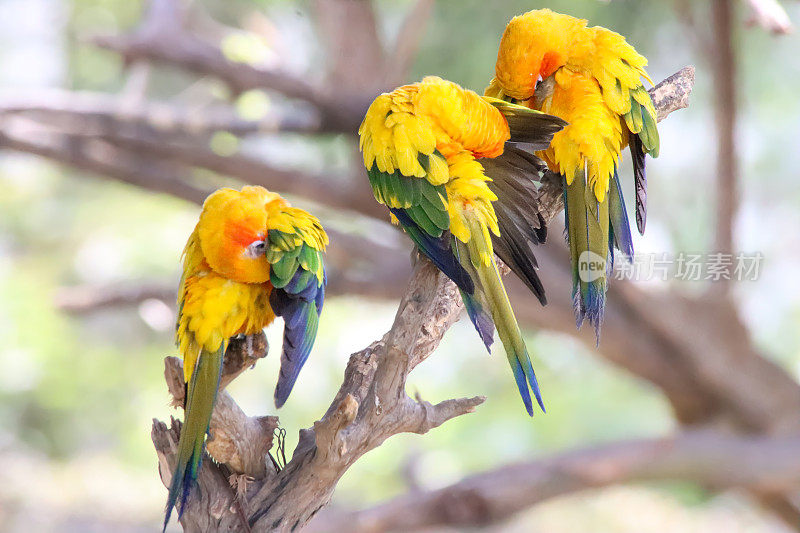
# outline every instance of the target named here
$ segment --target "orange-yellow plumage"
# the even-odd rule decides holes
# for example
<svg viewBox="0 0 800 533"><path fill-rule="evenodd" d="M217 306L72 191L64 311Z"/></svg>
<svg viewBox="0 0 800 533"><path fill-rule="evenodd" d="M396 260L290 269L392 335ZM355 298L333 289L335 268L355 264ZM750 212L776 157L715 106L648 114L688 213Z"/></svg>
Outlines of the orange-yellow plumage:
<svg viewBox="0 0 800 533"><path fill-rule="evenodd" d="M519 103L564 119L569 124L554 137L549 147L538 153L553 171L562 174L565 184L565 209L573 272L573 294L578 324L587 316L598 333L602 319L606 287L604 262L609 255L609 241L629 257L633 254L632 240L617 171L622 150L630 144L633 159L636 190L636 219L640 232L644 231L646 215L645 154L657 156L659 143L654 106L641 78L651 81L645 70L647 62L622 36L604 28L587 26L587 21L541 8L515 17L508 24L501 40L494 78L486 90L486 95ZM596 265L597 276L582 276L588 265Z"/></svg>
<svg viewBox="0 0 800 533"><path fill-rule="evenodd" d="M555 72L554 82L557 87L550 98L544 101L541 110L562 118L570 124L565 129L555 135L549 149L539 153L554 172L562 173L566 178L567 184L571 184L578 171L585 169L589 185L593 190L598 201L603 201L609 188L609 181L617 164L623 141L623 133L619 117L605 103L596 81L566 69Z"/></svg>
<svg viewBox="0 0 800 533"><path fill-rule="evenodd" d="M435 77L427 77L421 82L400 87L377 98L370 107L359 130L361 148L365 165L369 171L375 164L380 171L389 173L399 170L402 175L424 178L433 185L445 185L449 204L442 196L441 203L448 208L452 233L463 242L469 241L471 232L464 219L467 209L480 218L482 228L497 234L497 220L491 204L497 198L486 185L488 178L475 158L499 156L510 135L507 122L497 109L474 92L465 90L454 83ZM387 199L389 207L404 207L396 196ZM420 155L428 156L426 168L420 161Z"/></svg>
<svg viewBox="0 0 800 533"><path fill-rule="evenodd" d="M536 274L530 244L539 241L541 227L537 211L531 208L530 199L519 192L534 189L533 181L539 178L540 161L527 159L502 160L506 143L514 131L538 146L546 146L564 123L554 117L501 101L480 96L453 83L434 77L426 77L421 82L401 87L377 97L368 110L359 130L361 151L376 200L389 208L393 222L400 224L421 252L454 281L460 290L468 314L487 348L491 345L495 326L503 343L526 409L532 415L531 389L542 407L542 400L527 351L494 261L494 239L498 239L497 249L540 299L544 300L543 288ZM501 199L492 189L481 159L496 161L492 166L499 181L493 184L506 197ZM500 235L500 220L509 231L507 235ZM494 202L498 203L500 211L495 211Z"/></svg>
<svg viewBox="0 0 800 533"><path fill-rule="evenodd" d="M271 323L275 316L268 303L271 286L269 282L270 265L266 257L247 257L246 250L251 243L264 239L268 231L268 211L287 206L285 199L260 187L246 187L241 191L222 188L207 198L199 221L184 250L184 270L178 296L180 310L176 332L176 340L184 360L184 375L188 384L201 349L214 352L233 335L256 333Z"/></svg>
<svg viewBox="0 0 800 533"><path fill-rule="evenodd" d="M279 408L286 400L313 345L324 298L325 275L321 255L329 240L317 219L305 211L292 207L278 195L260 187L245 187L240 191L227 188L218 190L206 199L200 218L186 245L183 255L183 270L178 295L178 318L176 328L176 341L184 362L184 375L187 386L184 422L181 431L175 470L170 484L164 528L174 506L181 512L197 475L219 383L225 351L231 336L256 334L271 323L277 315L285 318L284 341L280 374L274 396Z"/></svg>
<svg viewBox="0 0 800 533"><path fill-rule="evenodd" d="M502 37L496 65L496 76L487 90L488 95L510 97L566 120L570 124L555 136L552 150L541 155L571 181L575 170L585 168L588 162L588 179L599 201L605 197L621 152L628 145L628 132L639 134L643 126L640 113L627 118L634 101L645 107L648 114L654 118L655 110L648 94L642 89L641 77L651 81L645 70L647 62L621 35L602 27L588 27L585 20L541 9L512 18ZM543 99L533 97L538 82L555 74L551 89Z"/></svg>

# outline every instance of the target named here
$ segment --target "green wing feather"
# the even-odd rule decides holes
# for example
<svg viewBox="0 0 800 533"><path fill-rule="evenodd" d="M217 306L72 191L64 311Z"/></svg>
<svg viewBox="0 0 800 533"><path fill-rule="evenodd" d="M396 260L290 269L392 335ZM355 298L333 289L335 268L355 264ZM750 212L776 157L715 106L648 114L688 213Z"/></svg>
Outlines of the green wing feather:
<svg viewBox="0 0 800 533"><path fill-rule="evenodd" d="M374 163L367 171L376 201L387 206L422 254L429 258L436 266L456 284L460 291L468 314L487 348L491 346L494 326L486 310L486 303L478 298L474 280L460 262L454 247L454 240L449 232L450 218L447 209L447 192L444 184L434 185L425 178L403 176L398 170L392 173L381 172ZM428 156L420 153L419 162L427 170L429 165ZM436 150L432 156L443 157Z"/></svg>
<svg viewBox="0 0 800 533"><path fill-rule="evenodd" d="M630 110L623 117L628 128L631 133L639 136L645 152L653 157L658 157L660 146L660 141L657 126L657 119L651 98L645 87L641 85L630 90Z"/></svg>
<svg viewBox="0 0 800 533"><path fill-rule="evenodd" d="M660 142L657 126L657 118L650 95L642 85L630 90L630 110L623 118L630 132L629 145L633 164L636 195L636 219L639 232L643 234L646 223L647 180L646 175L646 154L656 158L659 154Z"/></svg>
<svg viewBox="0 0 800 533"><path fill-rule="evenodd" d="M295 227L295 234L272 229L268 233L268 246L266 256L271 265L270 279L273 289L270 295L270 306L277 316L284 317L284 333L280 372L275 391L276 406L281 407L289 396L299 374L307 359L314 344L323 305L326 281L322 253L316 241L304 238L302 230Z"/></svg>
<svg viewBox="0 0 800 533"><path fill-rule="evenodd" d="M449 227L449 216L447 210L447 196L445 185L434 185L424 178L403 176L398 170L393 173L381 172L375 164L367 171L376 200L392 209L401 209L421 228L429 235L433 237L440 237Z"/></svg>

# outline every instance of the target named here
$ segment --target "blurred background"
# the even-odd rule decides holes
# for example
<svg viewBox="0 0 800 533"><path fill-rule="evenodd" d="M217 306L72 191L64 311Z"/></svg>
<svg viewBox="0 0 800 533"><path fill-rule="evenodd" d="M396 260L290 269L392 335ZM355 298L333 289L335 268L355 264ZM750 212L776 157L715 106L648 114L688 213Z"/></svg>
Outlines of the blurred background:
<svg viewBox="0 0 800 533"><path fill-rule="evenodd" d="M172 338L179 257L207 192L223 184L261 183L315 212L331 230L331 294L314 352L280 418L292 451L299 431L321 416L338 388L348 356L381 336L389 328L409 271L410 249L374 203L355 150L354 134L366 104L379 91L434 73L481 92L491 76L500 35L511 16L546 6L621 32L650 62L649 72L656 83L691 63L698 68L690 109L676 112L661 124L662 156L649 164L650 214L646 237L635 240L640 254L727 252L764 255L756 279L715 283L658 278L613 282L603 340L595 349L591 331L575 332L570 306L567 259L557 223L539 257L551 304L543 311L518 283L509 288L526 328L549 414L527 418L500 352L488 358L469 323L455 324L436 353L411 375L408 390L430 400L486 394L485 406L424 436L396 436L359 461L340 482L333 509L363 509L405 493L445 487L472 473L617 441L676 435L687 428L722 428L729 435L777 438L800 430L800 231L800 120L800 39L789 21L800 21L800 3L772 1L532 0L392 0L197 0L190 2L111 0L0 0L0 410L0 531L152 531L160 525L165 498L149 433L152 419L173 416L163 378L163 357L174 354ZM686 469L630 479L622 472L595 488L555 497L480 530L563 532L786 532L800 529L799 489L760 480L757 491ZM247 414L273 414L272 394L279 358L273 353L228 388ZM280 346L280 325L266 331L273 347ZM626 154L623 184L632 195L632 179Z"/></svg>

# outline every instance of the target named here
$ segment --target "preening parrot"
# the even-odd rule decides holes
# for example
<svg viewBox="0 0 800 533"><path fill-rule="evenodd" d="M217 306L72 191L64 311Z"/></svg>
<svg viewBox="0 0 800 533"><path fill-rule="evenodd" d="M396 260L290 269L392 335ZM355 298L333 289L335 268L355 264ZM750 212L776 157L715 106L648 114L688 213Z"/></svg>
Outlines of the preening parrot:
<svg viewBox="0 0 800 533"><path fill-rule="evenodd" d="M544 291L535 270L537 265L531 246L545 239L545 226L535 202L536 183L544 166L535 156L504 145L511 136L523 139L538 149L545 149L564 123L561 119L496 99L483 97L456 84L436 77L427 77L420 82L400 87L376 98L369 108L359 130L361 151L376 200L387 206L394 222L398 222L420 251L459 287L468 314L487 348L492 344L495 326L503 344L527 412L533 415L530 389L544 411L542 398L527 350L494 260L495 251L544 304Z"/></svg>
<svg viewBox="0 0 800 533"><path fill-rule="evenodd" d="M184 362L184 375L186 384L185 415L178 446L177 462L169 490L164 527L168 524L173 507L181 513L198 474L221 373L224 355L230 338L240 334L250 335L259 332L280 315L285 322L280 373L275 391L275 401L278 408L284 404L313 346L322 309L326 282L322 255L329 240L318 219L303 210L292 207L280 196L261 187L247 186L240 191L228 188L217 190L206 199L198 222L183 251L183 272L178 293L178 313L176 341Z"/></svg>
<svg viewBox="0 0 800 533"><path fill-rule="evenodd" d="M570 124L555 135L550 147L538 153L553 171L563 175L566 231L570 249L573 277L573 300L578 328L586 318L594 327L598 339L603 316L608 273L612 268L614 246L630 259L633 255L632 238L618 174L618 166L622 149L629 144L633 162L636 194L636 221L640 233L644 233L646 218L646 188L645 155L658 156L659 144L655 107L640 78L652 83L645 70L647 60L636 52L621 35L601 27L587 27L587 21L541 9L513 18L507 26L501 40L496 67L496 75L484 94L524 105L562 118Z"/></svg>

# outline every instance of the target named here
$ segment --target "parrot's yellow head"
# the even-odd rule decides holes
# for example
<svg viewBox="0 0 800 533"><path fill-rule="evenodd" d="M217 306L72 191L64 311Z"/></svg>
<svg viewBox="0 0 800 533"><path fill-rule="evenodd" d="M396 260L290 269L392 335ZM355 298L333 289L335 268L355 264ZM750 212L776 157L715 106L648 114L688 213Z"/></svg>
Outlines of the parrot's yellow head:
<svg viewBox="0 0 800 533"><path fill-rule="evenodd" d="M201 250L208 265L217 273L232 280L243 283L263 283L270 279L270 265L265 255L267 247L266 242L270 210L287 204L280 196L257 186L246 186L240 191L228 188L223 188L216 191L206 199L196 230L199 238Z"/></svg>
<svg viewBox="0 0 800 533"><path fill-rule="evenodd" d="M570 16L556 13L548 9L541 9L528 12L512 19L507 26L501 39L496 66L496 80L492 83L497 83L505 94L517 100L527 100L533 96L538 82L550 76L559 68L565 65L575 45L580 41L587 21Z"/></svg>

